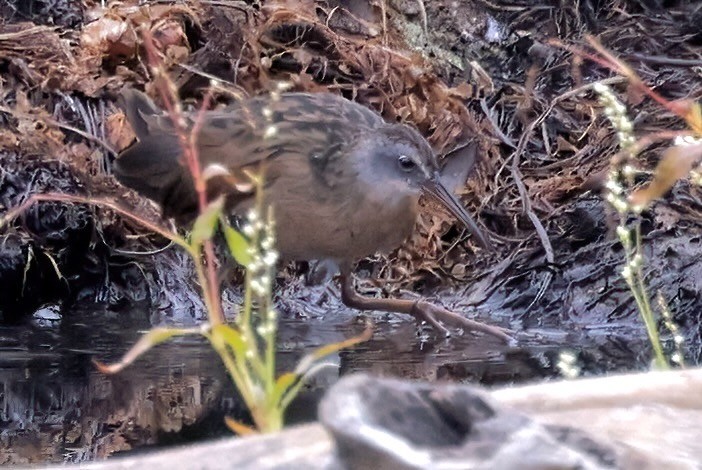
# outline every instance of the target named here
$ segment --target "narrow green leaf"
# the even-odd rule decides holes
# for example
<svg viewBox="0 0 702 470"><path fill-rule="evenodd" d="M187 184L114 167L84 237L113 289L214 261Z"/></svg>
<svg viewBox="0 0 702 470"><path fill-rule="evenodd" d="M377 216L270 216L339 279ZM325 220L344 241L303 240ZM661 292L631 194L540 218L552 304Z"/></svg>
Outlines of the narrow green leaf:
<svg viewBox="0 0 702 470"><path fill-rule="evenodd" d="M291 387L303 378L298 373L288 372L280 376L277 380L269 398L269 402L279 407L283 398Z"/></svg>
<svg viewBox="0 0 702 470"><path fill-rule="evenodd" d="M208 205L204 212L199 215L195 221L192 231L190 245L198 247L206 240L210 239L213 235L216 229L219 218L223 208L224 202L223 197L220 197Z"/></svg>
<svg viewBox="0 0 702 470"><path fill-rule="evenodd" d="M369 325L364 332L357 336L335 343L325 345L304 356L299 362L295 370L295 374L304 375L311 368L314 362L325 356L341 350L369 340L372 337L373 329L372 325Z"/></svg>
<svg viewBox="0 0 702 470"><path fill-rule="evenodd" d="M241 332L227 324L219 324L214 326L210 329L209 336L210 340L217 349L221 349L223 346L227 346L233 351L235 355L241 355L241 357L245 357L247 349L246 343Z"/></svg>
<svg viewBox="0 0 702 470"><path fill-rule="evenodd" d="M249 244L248 240L238 231L233 228L227 223L223 223L222 225L224 233L230 253L239 265L246 267L251 263L251 254L248 252Z"/></svg>
<svg viewBox="0 0 702 470"><path fill-rule="evenodd" d="M229 429L235 433L240 436L254 435L259 433L256 429L242 423L228 416L224 416L225 423Z"/></svg>
<svg viewBox="0 0 702 470"><path fill-rule="evenodd" d="M141 355L153 347L174 337L192 334L200 334L202 330L199 328L153 328L139 339L125 355L116 363L112 364L105 364L94 359L93 363L102 373L109 374L113 374L119 372L132 363Z"/></svg>
<svg viewBox="0 0 702 470"><path fill-rule="evenodd" d="M287 390L284 391L277 404L279 411L283 413L298 394L303 385L307 382L307 380L323 368L330 367L336 368L337 364L325 363L316 363L306 371L304 375L296 375L296 380L287 386Z"/></svg>

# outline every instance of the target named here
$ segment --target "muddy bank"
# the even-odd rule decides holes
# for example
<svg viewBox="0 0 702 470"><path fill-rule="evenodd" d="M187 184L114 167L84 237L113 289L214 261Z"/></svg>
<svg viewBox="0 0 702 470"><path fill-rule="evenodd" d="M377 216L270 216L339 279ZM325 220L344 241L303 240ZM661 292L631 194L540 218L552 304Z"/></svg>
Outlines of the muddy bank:
<svg viewBox="0 0 702 470"><path fill-rule="evenodd" d="M523 340L576 345L615 338L640 348L632 354L645 364L648 351L633 302L618 273L624 258L613 235L614 215L588 182L608 166L617 141L590 89L569 93L612 72L546 43L553 37L581 45L584 32L596 34L669 99L702 95L693 67L698 64L701 40L692 20L701 14L688 2L668 2L665 8L637 1L580 2L578 7L557 7L545 2L526 7L508 2L425 2L425 12L414 2L387 2L385 12L361 0L338 2L282 2L137 6L129 1L106 11L88 2L65 2L52 13L38 0L30 10L12 2L0 11L0 68L4 81L0 90L0 168L0 203L5 210L20 204L30 193L50 190L112 198L158 221L158 210L117 185L109 174L114 151L126 146L130 137L114 106L115 91L126 85L153 88L134 27L151 31L186 102L195 102L213 76L235 92L260 93L285 79L297 90L337 92L380 111L389 120L398 119L417 125L440 153L469 137L479 140L482 157L475 176L466 183L461 198L488 229L498 251L482 253L439 211L426 211L418 222L416 235L390 257L366 260L359 266L360 290L380 295L399 294L405 289L438 298L449 307L526 333ZM0 298L3 321L15 320L50 302L67 315L76 298L117 309L133 300L150 300L154 323L169 318L184 323L203 315L187 260L179 251L107 210L44 202L2 232L0 283L13 287ZM700 361L699 298L700 189L684 181L645 215L644 231L651 293L662 290L684 335L688 363ZM307 289L300 278L307 266L287 267L280 277L280 308L287 316L320 319L339 309L338 296ZM679 120L615 83L631 107L638 133L681 128ZM653 145L641 156L641 168L651 168L661 151ZM225 294L233 312L237 288ZM224 103L231 97L219 89L215 101Z"/></svg>

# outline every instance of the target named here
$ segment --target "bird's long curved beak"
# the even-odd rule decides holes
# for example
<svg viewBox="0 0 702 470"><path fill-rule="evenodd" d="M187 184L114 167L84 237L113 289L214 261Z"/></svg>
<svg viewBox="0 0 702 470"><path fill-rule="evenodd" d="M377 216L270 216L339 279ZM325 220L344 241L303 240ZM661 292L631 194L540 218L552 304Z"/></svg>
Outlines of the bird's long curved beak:
<svg viewBox="0 0 702 470"><path fill-rule="evenodd" d="M450 193L448 189L442 183L439 175L435 174L433 178L425 185L425 189L428 193L449 210L451 214L464 224L484 249L491 250L493 249L492 245L488 239L480 229L475 221L465 209L454 195Z"/></svg>

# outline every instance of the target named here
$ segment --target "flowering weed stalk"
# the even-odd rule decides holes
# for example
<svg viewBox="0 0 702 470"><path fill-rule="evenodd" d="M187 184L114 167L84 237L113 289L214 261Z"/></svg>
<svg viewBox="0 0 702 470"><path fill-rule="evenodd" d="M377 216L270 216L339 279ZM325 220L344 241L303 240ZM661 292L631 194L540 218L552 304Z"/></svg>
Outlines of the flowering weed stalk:
<svg viewBox="0 0 702 470"><path fill-rule="evenodd" d="M669 367L661 346L654 314L646 288L643 270L644 264L640 223L640 213L655 200L665 195L677 181L683 178L689 178L693 184L702 184L702 105L693 99L668 100L644 82L633 69L605 48L596 37L586 35L586 39L594 54L582 48L565 44L558 40L549 41L555 45L568 50L581 58L585 58L627 78L629 88L657 103L663 109L679 118L688 127L683 130L662 130L636 139L633 134L633 124L626 114L626 108L617 98L610 88L601 83L594 84L594 91L598 94L605 113L618 135L621 151L612 158L606 185L606 198L619 214L620 218L617 234L625 250L626 263L622 270L622 274L632 292L646 327L655 354L654 365L663 368ZM635 166L635 158L641 150L655 142L673 139L673 144L664 151L649 182L641 188L634 188L635 177L639 172ZM664 324L673 336L675 351L671 356L671 362L683 366L683 338L674 322L664 298L659 291L657 301ZM633 217L633 223L627 223Z"/></svg>
<svg viewBox="0 0 702 470"><path fill-rule="evenodd" d="M621 152L613 158L605 186L606 190L606 199L619 214L619 224L616 229L616 233L624 249L626 261L621 273L632 294L645 325L648 337L653 349L655 368L668 369L670 365L665 355L659 336L656 318L646 288L640 214L644 206L632 203L633 188L638 171L634 165L634 160L639 150L636 139L633 134L633 125L626 113L626 109L608 86L598 83L593 86L604 109L604 113L617 132ZM676 339L677 353L670 359L677 359L677 364L682 364L682 356L679 344ZM671 330L675 338L682 338L676 330ZM673 324L666 306L666 313L668 313L668 326ZM659 292L659 305L664 300Z"/></svg>

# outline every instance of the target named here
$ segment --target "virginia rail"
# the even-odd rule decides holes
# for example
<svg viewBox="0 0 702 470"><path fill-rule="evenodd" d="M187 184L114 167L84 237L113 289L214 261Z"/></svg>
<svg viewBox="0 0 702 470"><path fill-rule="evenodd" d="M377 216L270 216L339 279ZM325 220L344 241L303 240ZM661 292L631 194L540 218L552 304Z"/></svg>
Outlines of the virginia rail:
<svg viewBox="0 0 702 470"><path fill-rule="evenodd" d="M339 266L342 301L351 308L409 314L448 334L445 325L486 333L508 341L510 337L500 328L473 321L423 300L364 297L357 293L353 285L352 272L355 262L364 257L396 248L410 235L415 225L420 195L424 192L439 201L467 228L485 249L491 245L471 217L442 181L436 156L427 141L409 125L386 122L370 109L330 93L283 93L246 99L222 109L205 112L197 139L197 149L207 189L208 198L225 197L225 207L230 213L244 215L254 202L254 195L245 173L263 171L265 181L264 202L273 206L276 223L276 244L282 258L288 260L332 260ZM182 223L193 219L197 211L197 197L189 170L181 159L182 151L171 120L144 93L127 88L122 94L122 106L138 140L119 155L114 166L114 174L120 182L159 204L165 217L174 217ZM187 130L192 128L195 116L186 114Z"/></svg>

